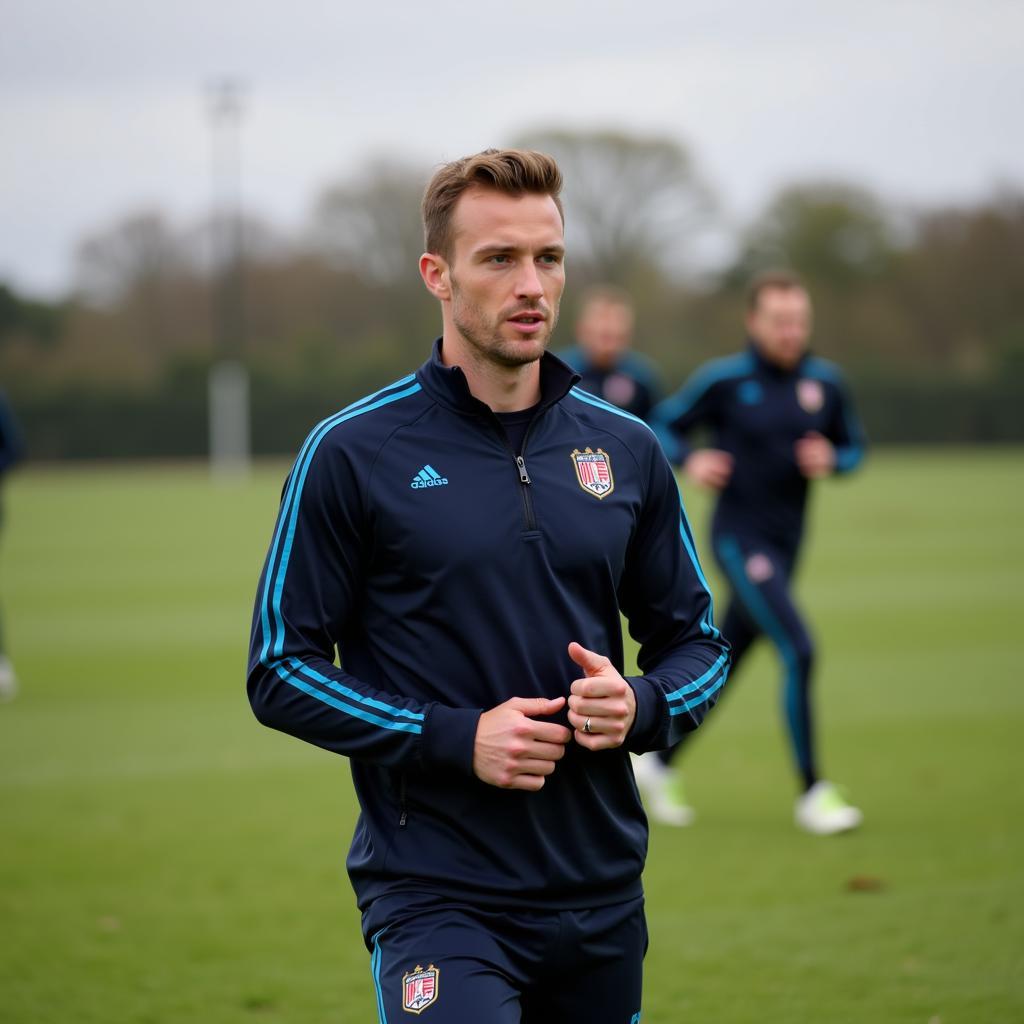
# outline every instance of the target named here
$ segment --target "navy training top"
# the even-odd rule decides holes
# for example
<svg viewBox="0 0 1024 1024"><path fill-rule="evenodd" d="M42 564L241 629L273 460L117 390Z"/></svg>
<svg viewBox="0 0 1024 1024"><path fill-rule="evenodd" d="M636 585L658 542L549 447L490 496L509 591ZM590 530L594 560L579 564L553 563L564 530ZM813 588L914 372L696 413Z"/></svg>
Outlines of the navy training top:
<svg viewBox="0 0 1024 1024"><path fill-rule="evenodd" d="M312 430L288 478L255 604L247 686L252 706L261 722L348 757L361 809L347 863L361 908L381 894L416 890L503 906L582 907L617 902L639 894L648 831L627 752L664 748L698 725L726 680L729 648L714 625L712 604L672 472L651 430L639 420L576 388L573 371L549 353L541 361L542 399L517 459L493 411L472 396L461 369L442 365L439 344L421 370L348 407ZM630 677L638 712L625 748L593 754L573 742L539 793L503 790L478 781L471 766L479 714L513 697L564 697L582 673L565 650L572 639L624 666L620 610L639 645L640 676Z"/></svg>
<svg viewBox="0 0 1024 1024"><path fill-rule="evenodd" d="M602 368L591 363L584 348L578 344L557 355L580 376L579 386L584 390L646 421L661 397L661 391L656 370L651 362L636 352L628 351L610 368Z"/></svg>
<svg viewBox="0 0 1024 1024"><path fill-rule="evenodd" d="M736 532L763 537L788 546L797 546L802 535L809 480L798 470L794 443L810 431L821 433L836 446L836 473L850 472L862 461L866 441L841 372L836 365L806 353L793 369L783 369L763 357L752 341L744 352L709 362L698 369L678 392L657 406L650 421L670 460L680 466L693 450L686 440L687 433L701 426L711 429L711 446L730 452L734 458L733 475L719 496L714 515L712 532Z"/></svg>

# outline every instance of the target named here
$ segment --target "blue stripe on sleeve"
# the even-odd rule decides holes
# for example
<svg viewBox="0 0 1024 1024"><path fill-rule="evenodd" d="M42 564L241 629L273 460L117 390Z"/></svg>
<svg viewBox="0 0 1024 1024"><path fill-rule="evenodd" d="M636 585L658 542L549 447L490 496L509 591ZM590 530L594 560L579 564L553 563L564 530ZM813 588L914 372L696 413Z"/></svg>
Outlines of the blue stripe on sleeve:
<svg viewBox="0 0 1024 1024"><path fill-rule="evenodd" d="M713 624L713 597L700 565L693 542L684 506L680 495L680 518L679 533L697 576L708 597L708 609L700 623L703 634L718 640L722 634ZM655 431L644 421L575 387L569 392L572 396L585 403L605 410L633 421L645 427L657 437ZM699 697L679 707L670 708L670 713L674 715L690 709L703 702L723 684L727 675L727 669L718 680ZM715 666L697 682L702 683L713 675L727 660L727 654L723 654ZM676 692L678 696L685 692L693 692L693 683L688 691L686 687Z"/></svg>
<svg viewBox="0 0 1024 1024"><path fill-rule="evenodd" d="M408 376L344 408L340 412L316 425L307 438L289 474L283 500L271 546L271 552L268 558L263 598L261 604L261 622L264 639L264 643L261 653L261 661L265 662L268 654L271 634L268 607L268 601L270 582L273 572L275 556L285 518L285 511L291 502L294 491L296 471L302 462L313 439L324 425L344 415L365 405L391 389L408 384L415 379L415 375Z"/></svg>
<svg viewBox="0 0 1024 1024"><path fill-rule="evenodd" d="M807 375L831 384L838 389L841 412L849 440L848 445L836 446L836 469L841 472L848 472L855 468L863 459L866 445L865 433L861 424L852 411L851 404L847 397L847 387L841 370L835 365L819 357L809 357L801 370Z"/></svg>
<svg viewBox="0 0 1024 1024"><path fill-rule="evenodd" d="M864 431L859 421L853 413L850 403L841 387L840 396L842 413L850 443L839 448L837 452L837 466L841 472L846 472L855 468L863 459L866 444Z"/></svg>
<svg viewBox="0 0 1024 1024"><path fill-rule="evenodd" d="M655 408L652 418L667 425L685 415L703 396L712 386L722 380L746 375L752 371L754 367L750 353L743 352L734 356L714 360L696 371L684 385L673 395L663 401Z"/></svg>
<svg viewBox="0 0 1024 1024"><path fill-rule="evenodd" d="M843 373L838 366L824 359L814 356L809 356L800 368L800 372L811 377L840 386L844 383Z"/></svg>
<svg viewBox="0 0 1024 1024"><path fill-rule="evenodd" d="M373 724L393 730L416 733L422 732L422 726L414 722L401 722L382 718L360 707L354 707L322 691L269 657L272 645L278 658L283 653L284 629L281 597L294 535L303 485L314 455L323 438L338 424L417 393L421 388L412 374L349 406L317 425L306 440L290 474L267 562L261 608L261 624L264 639L260 657L262 663L276 672L288 684L339 710ZM422 720L423 716L401 708L393 708L371 698L363 696L314 671L297 659L292 660L303 671L360 704L382 710L393 716Z"/></svg>
<svg viewBox="0 0 1024 1024"><path fill-rule="evenodd" d="M280 604L288 562L295 533L302 490L307 473L320 442L334 427L346 421L414 394L420 390L420 385L417 383L406 389L380 399L370 404L339 415L325 422L311 444L307 442L308 448L294 491L281 559L276 576L273 594L274 619L278 632L273 652L279 656L283 653L284 630L283 619Z"/></svg>
<svg viewBox="0 0 1024 1024"><path fill-rule="evenodd" d="M426 718L422 713L414 712L404 708L397 708L375 699L365 696L318 672L294 656L288 659L289 667L296 673L301 672L313 680L326 686L344 696L367 706L394 716L421 722Z"/></svg>
<svg viewBox="0 0 1024 1024"><path fill-rule="evenodd" d="M414 374L352 405L317 425L307 439L290 474L268 561L261 615L264 638L261 659L266 663L275 626L278 632L274 653L279 656L283 651L283 620L280 609L280 598L295 530L301 492L309 466L320 442L333 427L345 421L420 391L418 382L403 390L372 401L377 396L415 379ZM273 567L283 532L285 540L276 574ZM273 591L271 596L271 576L275 576Z"/></svg>
<svg viewBox="0 0 1024 1024"><path fill-rule="evenodd" d="M728 675L728 671L723 671L713 685L706 690L699 696L692 699L681 705L670 707L669 712L672 717L686 712L700 705L708 702L709 698L721 688L726 681Z"/></svg>
<svg viewBox="0 0 1024 1024"><path fill-rule="evenodd" d="M385 719L364 710L341 701L309 684L290 671L282 663L271 663L282 680L301 691L344 713L385 729L416 734L422 734L422 725L410 722L399 722L392 719Z"/></svg>
<svg viewBox="0 0 1024 1024"><path fill-rule="evenodd" d="M708 597L708 609L701 621L701 627L704 634L712 637L716 640L720 638L720 632L714 625L714 604L710 588L704 575L697 555L682 499L680 495L680 521L679 532L685 548L689 556L698 578Z"/></svg>
<svg viewBox="0 0 1024 1024"><path fill-rule="evenodd" d="M847 472L853 470L862 460L864 455L864 451L859 445L852 445L842 447L837 449L836 462L837 468L842 472Z"/></svg>
<svg viewBox="0 0 1024 1024"><path fill-rule="evenodd" d="M704 674L694 681L667 695L666 699L669 701L679 700L688 693L693 693L701 690L702 686L718 673L726 663L728 659L728 655L724 652L709 669Z"/></svg>
<svg viewBox="0 0 1024 1024"><path fill-rule="evenodd" d="M682 463L683 448L668 426L666 421L659 417L657 407L652 414L651 426L667 458L674 466Z"/></svg>
<svg viewBox="0 0 1024 1024"><path fill-rule="evenodd" d="M584 403L611 413L639 424L650 431L650 426L643 420L628 412L576 387L570 388L570 394L578 400Z"/></svg>

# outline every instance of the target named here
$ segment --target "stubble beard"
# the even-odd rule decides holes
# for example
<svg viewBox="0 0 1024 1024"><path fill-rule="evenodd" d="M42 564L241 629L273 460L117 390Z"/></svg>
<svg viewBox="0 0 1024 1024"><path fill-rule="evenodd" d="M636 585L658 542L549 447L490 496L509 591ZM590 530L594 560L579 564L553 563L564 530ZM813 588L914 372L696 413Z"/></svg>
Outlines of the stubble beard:
<svg viewBox="0 0 1024 1024"><path fill-rule="evenodd" d="M514 316L515 310L505 314L498 322L491 324L487 323L487 316L481 307L465 299L453 278L452 283L452 320L460 334L478 355L481 360L506 368L517 368L534 362L541 358L553 334L558 318L558 304L549 310L545 334L537 337L514 341L502 337L501 328L509 315ZM537 309L537 303L523 309Z"/></svg>

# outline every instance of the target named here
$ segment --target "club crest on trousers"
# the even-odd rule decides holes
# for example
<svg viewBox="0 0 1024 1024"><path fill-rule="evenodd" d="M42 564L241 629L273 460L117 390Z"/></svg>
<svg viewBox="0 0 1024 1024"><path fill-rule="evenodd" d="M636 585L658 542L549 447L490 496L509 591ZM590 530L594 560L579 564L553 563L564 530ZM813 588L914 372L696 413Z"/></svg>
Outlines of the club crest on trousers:
<svg viewBox="0 0 1024 1024"><path fill-rule="evenodd" d="M588 446L582 451L574 449L571 455L580 488L601 500L614 490L614 479L609 455L600 447L595 451Z"/></svg>
<svg viewBox="0 0 1024 1024"><path fill-rule="evenodd" d="M403 975L403 1010L418 1015L437 1001L439 989L439 969L432 963L425 969L419 964L410 972Z"/></svg>

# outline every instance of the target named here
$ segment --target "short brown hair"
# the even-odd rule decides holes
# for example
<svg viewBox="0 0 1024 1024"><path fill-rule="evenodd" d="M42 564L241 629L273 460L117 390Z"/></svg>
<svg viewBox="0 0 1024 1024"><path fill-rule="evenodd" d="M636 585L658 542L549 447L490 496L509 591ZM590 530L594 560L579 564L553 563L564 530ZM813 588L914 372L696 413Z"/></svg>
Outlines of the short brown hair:
<svg viewBox="0 0 1024 1024"><path fill-rule="evenodd" d="M806 287L802 278L795 272L787 269L775 268L760 272L751 280L747 290L747 308L750 313L757 308L761 293L766 290L775 289L786 291L797 289L806 291Z"/></svg>
<svg viewBox="0 0 1024 1024"><path fill-rule="evenodd" d="M434 175L426 189L422 204L422 212L426 250L449 258L452 241L451 232L452 211L464 191L475 185L516 196L528 193L552 196L564 223L564 214L561 201L562 175L554 158L536 151L511 149L499 150L494 148L443 165Z"/></svg>

